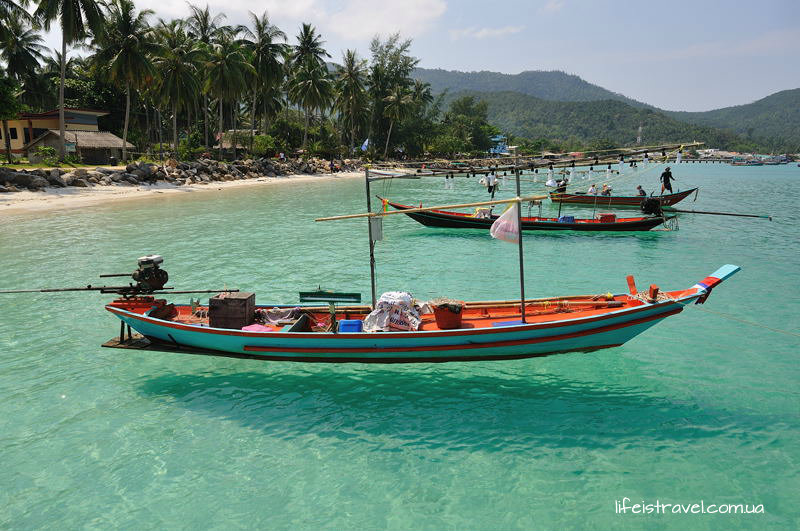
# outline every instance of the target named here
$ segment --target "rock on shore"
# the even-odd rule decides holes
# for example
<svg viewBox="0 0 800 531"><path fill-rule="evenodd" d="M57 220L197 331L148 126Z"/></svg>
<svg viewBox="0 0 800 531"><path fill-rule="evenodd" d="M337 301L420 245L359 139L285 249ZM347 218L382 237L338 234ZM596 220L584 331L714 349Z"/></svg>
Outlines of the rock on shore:
<svg viewBox="0 0 800 531"><path fill-rule="evenodd" d="M68 170L60 168L49 169L11 170L0 169L0 193L14 192L24 190L39 191L49 187L135 186L153 184L160 181L178 186L189 184L201 184L213 182L252 179L263 177L275 177L302 174L329 174L330 161L313 158L308 160L290 159L283 162L272 159L250 159L228 162L205 159L189 162L181 162L171 159L167 160L164 165L144 162L128 164L124 170L98 167L94 170L79 168ZM359 171L364 167L361 160L346 159L335 161L340 171Z"/></svg>

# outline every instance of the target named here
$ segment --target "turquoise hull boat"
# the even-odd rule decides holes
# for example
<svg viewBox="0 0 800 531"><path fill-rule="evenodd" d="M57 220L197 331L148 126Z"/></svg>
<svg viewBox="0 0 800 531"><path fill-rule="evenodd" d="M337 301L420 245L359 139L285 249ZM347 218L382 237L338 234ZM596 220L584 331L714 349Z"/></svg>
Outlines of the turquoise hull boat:
<svg viewBox="0 0 800 531"><path fill-rule="evenodd" d="M309 329L298 331L275 327L256 330L213 328L196 314L203 312L189 306L167 305L166 301L149 297L121 298L106 306L107 310L152 342L200 354L269 360L313 362L356 362L389 363L499 360L543 356L558 353L588 351L620 346L665 318L680 312L690 303L703 303L714 287L740 270L738 266L726 265L690 288L671 292L638 292L629 276L630 293L607 296L564 297L526 302L526 323L521 322L518 300L515 306L500 302L465 303L461 328L440 329L432 317L423 318L421 329L412 331L337 333ZM336 319L353 318L367 310L340 308ZM324 319L326 311L309 311L310 322Z"/></svg>

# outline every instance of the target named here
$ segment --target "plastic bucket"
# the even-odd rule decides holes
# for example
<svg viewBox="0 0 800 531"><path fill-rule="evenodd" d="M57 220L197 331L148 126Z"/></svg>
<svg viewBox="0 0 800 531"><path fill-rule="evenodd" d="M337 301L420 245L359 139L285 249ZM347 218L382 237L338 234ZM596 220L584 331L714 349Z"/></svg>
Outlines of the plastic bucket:
<svg viewBox="0 0 800 531"><path fill-rule="evenodd" d="M436 323L438 328L443 330L450 329L456 329L461 328L462 318L463 302L461 302L457 312L453 311L452 304L437 305L433 306L433 311Z"/></svg>

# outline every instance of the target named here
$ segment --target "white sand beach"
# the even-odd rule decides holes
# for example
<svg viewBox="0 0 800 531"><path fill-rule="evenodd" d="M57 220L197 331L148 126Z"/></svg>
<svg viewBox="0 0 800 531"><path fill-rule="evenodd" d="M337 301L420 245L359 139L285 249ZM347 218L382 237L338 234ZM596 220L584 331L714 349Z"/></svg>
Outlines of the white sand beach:
<svg viewBox="0 0 800 531"><path fill-rule="evenodd" d="M230 189L253 186L267 186L310 181L350 179L364 176L362 172L343 172L334 174L322 174L312 175L304 174L230 181L214 181L207 184L196 184L177 186L162 182L153 185L119 186L101 186L97 185L87 188L70 187L64 188L47 188L43 191L24 191L0 194L0 218L5 214L33 213L43 211L77 208L133 199L154 198L160 195L219 192Z"/></svg>

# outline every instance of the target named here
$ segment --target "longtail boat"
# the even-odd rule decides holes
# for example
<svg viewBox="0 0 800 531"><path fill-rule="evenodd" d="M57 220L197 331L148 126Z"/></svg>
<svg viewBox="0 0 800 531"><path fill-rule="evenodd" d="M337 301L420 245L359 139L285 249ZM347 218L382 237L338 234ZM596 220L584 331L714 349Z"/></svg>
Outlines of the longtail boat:
<svg viewBox="0 0 800 531"><path fill-rule="evenodd" d="M573 218L571 222L561 218L533 217L521 217L521 226L523 230L562 230L585 231L647 231L663 223L672 217L658 216L642 216L638 217L605 219L601 218ZM479 217L474 214L440 210L431 210L422 212L410 212L405 215L428 227L476 229L489 229L494 222L499 216L494 214L484 217ZM399 210L408 210L418 208L413 206L387 201L387 205Z"/></svg>
<svg viewBox="0 0 800 531"><path fill-rule="evenodd" d="M306 308L294 323L261 326L258 331L209 327L207 306L174 305L152 296L122 297L107 305L106 309L153 343L189 353L252 359L309 362L362 362L385 363L502 360L536 357L565 352L585 352L620 346L665 318L681 312L687 304L704 302L714 287L741 269L733 265L726 265L687 289L664 292L653 286L641 292L636 289L632 277L628 277L629 293L525 300L524 309L526 322L522 322L519 301L468 302L464 304L461 323L457 329L441 329L432 315L423 313L420 329L408 331L339 333L325 330L332 317L324 307ZM335 313L335 320L363 318L370 310L369 306L339 307ZM255 307L264 311L275 306Z"/></svg>
<svg viewBox="0 0 800 531"><path fill-rule="evenodd" d="M569 204L591 205L599 208L612 207L630 207L639 208L643 200L650 198L659 200L662 207L669 207L683 200L692 194L697 192L699 188L693 188L671 194L647 196L607 196L582 193L550 192L550 199L554 202Z"/></svg>

